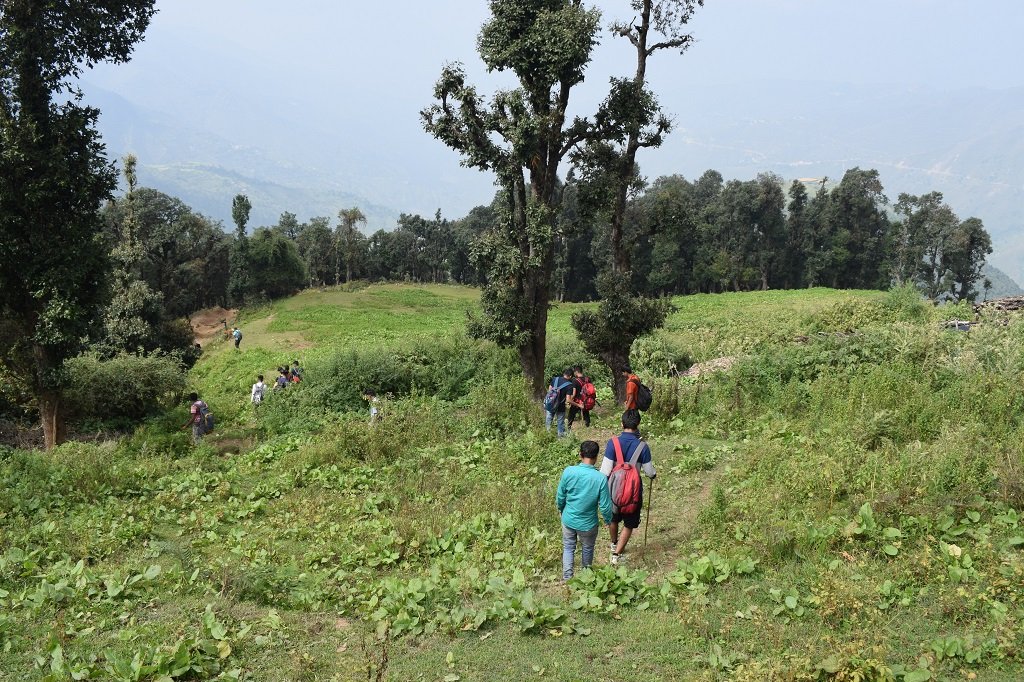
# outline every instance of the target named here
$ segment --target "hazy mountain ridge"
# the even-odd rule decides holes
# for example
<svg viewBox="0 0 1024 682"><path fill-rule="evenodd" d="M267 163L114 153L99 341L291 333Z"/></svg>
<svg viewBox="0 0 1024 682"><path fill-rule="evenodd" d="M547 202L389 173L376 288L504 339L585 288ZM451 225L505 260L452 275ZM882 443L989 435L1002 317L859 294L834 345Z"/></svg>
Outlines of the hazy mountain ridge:
<svg viewBox="0 0 1024 682"><path fill-rule="evenodd" d="M239 192L251 193L254 225L271 224L287 209L303 219L313 215L336 215L338 209L358 204L370 219L368 228L391 227L400 212L432 213L437 208L454 218L494 197L490 176L458 167L458 155L422 132L417 113L430 97L416 93L393 93L394 101L376 99L364 104L362 92L331 98L329 92L300 93L290 84L286 65L274 65L258 79L241 68L248 55L190 37L181 63L173 68L150 59L101 74L86 86L87 99L103 109L100 126L113 157L131 150L139 156L141 181L176 195L211 216L230 222L230 197ZM1024 238L1020 208L1024 203L1024 88L1001 90L970 89L943 91L892 85L874 86L781 81L687 86L685 93L665 91L664 106L678 124L663 148L641 155L642 171L650 178L675 172L694 178L709 167L742 180L768 170L787 178L827 176L836 181L850 167L878 168L890 200L902 193L941 191L960 217L979 216L992 234L995 250L991 261L1016 279L1024 281Z"/></svg>
<svg viewBox="0 0 1024 682"><path fill-rule="evenodd" d="M837 181L846 169L856 166L879 169L888 197L894 202L900 192L917 193L939 190L962 219L973 215L982 218L994 239L993 262L1019 280L1024 274L1024 239L1020 207L1024 202L1024 87L1000 91L977 89L943 92L919 88L853 86L786 82L765 86L713 86L696 99L692 111L679 114L680 129L665 146L673 155L687 157L686 165L714 167L728 177L749 177L763 171L774 171L785 178L826 176Z"/></svg>

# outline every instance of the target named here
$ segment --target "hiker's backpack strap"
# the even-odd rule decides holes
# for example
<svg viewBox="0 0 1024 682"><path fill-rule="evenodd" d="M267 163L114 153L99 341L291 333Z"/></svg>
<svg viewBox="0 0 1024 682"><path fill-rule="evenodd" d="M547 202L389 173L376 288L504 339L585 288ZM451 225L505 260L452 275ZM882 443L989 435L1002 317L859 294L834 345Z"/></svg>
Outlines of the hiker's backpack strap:
<svg viewBox="0 0 1024 682"><path fill-rule="evenodd" d="M638 445L634 449L628 463L634 467L639 466L639 461L643 451L643 448L649 448L646 442L642 441L638 441Z"/></svg>
<svg viewBox="0 0 1024 682"><path fill-rule="evenodd" d="M612 441L615 452L616 458L616 464L620 464L624 462L624 458L620 441L618 437L613 437Z"/></svg>

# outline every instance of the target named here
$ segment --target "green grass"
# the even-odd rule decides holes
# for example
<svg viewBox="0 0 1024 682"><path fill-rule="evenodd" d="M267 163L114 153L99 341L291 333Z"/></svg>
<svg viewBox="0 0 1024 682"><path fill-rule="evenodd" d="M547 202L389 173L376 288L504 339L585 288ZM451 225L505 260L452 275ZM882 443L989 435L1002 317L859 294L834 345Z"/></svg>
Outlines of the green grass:
<svg viewBox="0 0 1024 682"><path fill-rule="evenodd" d="M390 680L826 680L1021 679L1024 624L1024 468L1021 455L1024 323L982 325L969 335L944 332L937 323L946 311L921 308L897 295L820 290L681 297L664 331L634 348L660 401L644 424L659 469L647 545L636 535L626 570L610 574L600 541L594 580L561 587L559 527L552 498L558 475L575 457L576 441L558 442L538 428L539 408L523 398L510 354L463 337L463 321L478 299L472 289L390 285L310 292L243 314L243 351L212 343L191 378L221 419L219 431L196 449L180 426L185 409L154 420L121 442L69 444L52 453L0 450L0 679L131 679L239 677L252 680L364 680L386 645ZM297 356L307 368L307 383L271 397L257 416L246 403L252 376ZM693 381L654 375L668 358L708 358L742 355L732 371ZM367 425L360 372L398 381L379 425ZM572 349L571 304L551 309L551 347L563 356ZM618 415L607 408L579 438L607 439Z"/></svg>

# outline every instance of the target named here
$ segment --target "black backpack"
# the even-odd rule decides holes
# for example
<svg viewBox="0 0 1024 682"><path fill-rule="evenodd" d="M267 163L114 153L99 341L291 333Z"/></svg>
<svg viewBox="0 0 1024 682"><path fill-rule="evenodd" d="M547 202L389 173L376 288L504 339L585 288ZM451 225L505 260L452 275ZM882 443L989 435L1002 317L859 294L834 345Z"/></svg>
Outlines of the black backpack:
<svg viewBox="0 0 1024 682"><path fill-rule="evenodd" d="M648 411L650 409L652 402L652 390L637 379L636 382L637 386L636 401L636 406L639 411L644 412Z"/></svg>

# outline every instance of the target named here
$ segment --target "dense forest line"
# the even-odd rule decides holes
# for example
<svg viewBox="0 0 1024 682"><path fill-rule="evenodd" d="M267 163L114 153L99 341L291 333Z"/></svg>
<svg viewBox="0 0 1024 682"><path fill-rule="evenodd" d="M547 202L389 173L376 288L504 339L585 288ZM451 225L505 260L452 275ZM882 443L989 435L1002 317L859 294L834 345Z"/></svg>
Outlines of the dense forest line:
<svg viewBox="0 0 1024 682"><path fill-rule="evenodd" d="M894 203L886 198L876 170L849 169L839 183L791 181L766 173L751 181L725 180L711 169L692 182L678 175L657 178L629 201L623 233L632 252L634 289L652 296L710 292L813 287L880 289L913 281L929 299L973 299L986 284L981 269L992 248L989 236L978 218L959 219L937 191L919 197L901 193ZM104 211L110 247L125 240L125 218L133 210L144 254L138 265L138 275L151 289L162 294L165 315L176 318L211 305L243 305L283 296L308 286L336 285L356 279L481 285L484 277L475 251L489 231L505 216L504 198L500 192L490 206L478 206L460 219L403 214L394 229L364 234L365 219L357 207L340 211L335 224L325 215L300 222L294 213L284 213L275 225L248 230L249 198L235 197L233 235L178 200L151 188L138 188L131 198L109 203ZM611 256L599 222L579 218L580 189L571 181L564 185L557 243L554 293L559 300L583 301L597 298L596 275Z"/></svg>
<svg viewBox="0 0 1024 682"><path fill-rule="evenodd" d="M506 197L500 191L489 206L478 206L460 219L403 214L394 229L364 233L366 221L358 207L339 211L336 221L324 216L301 222L294 213L284 213L275 225L248 229L249 199L241 194L233 199L234 232L195 211L178 198L135 184L135 160L129 156L124 162L126 193L102 207L103 238L110 266L83 358L134 363L132 372L170 377L170 366L190 367L198 358L187 316L205 307L255 305L310 287L343 284L357 279L485 285L488 236L507 219ZM901 193L894 204L885 197L876 170L848 170L839 183L792 181L765 173L750 181L728 180L711 169L693 182L678 175L659 177L629 199L622 238L632 256L632 289L648 296L821 286L878 290L913 281L929 299L973 299L989 282L981 272L992 245L980 219L960 220L937 192L915 197ZM598 299L598 275L612 258L606 226L581 206L586 190L571 180L562 186L552 297L566 302ZM25 372L9 365L0 384L0 416L24 415L32 402ZM85 385L96 381L103 364L79 358L67 370ZM6 325L0 341L13 349L20 342L16 325ZM124 414L133 413L129 405L155 404L129 391ZM150 361L130 359L137 355L152 356Z"/></svg>

